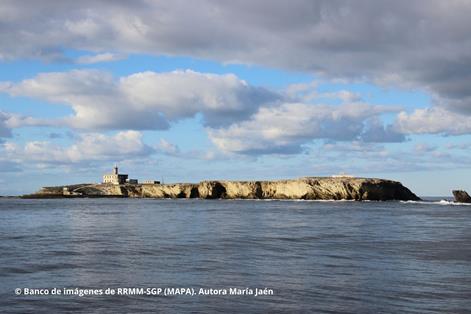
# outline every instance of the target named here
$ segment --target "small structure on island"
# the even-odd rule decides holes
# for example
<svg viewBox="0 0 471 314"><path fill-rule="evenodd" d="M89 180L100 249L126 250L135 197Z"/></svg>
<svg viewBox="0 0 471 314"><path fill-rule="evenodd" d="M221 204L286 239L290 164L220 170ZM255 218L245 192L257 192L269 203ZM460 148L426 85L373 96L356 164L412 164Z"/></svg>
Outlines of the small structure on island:
<svg viewBox="0 0 471 314"><path fill-rule="evenodd" d="M118 169L119 168L115 165L111 174L107 174L103 175L103 183L107 184L115 184L117 185L126 183L126 181L128 178L128 174L119 174Z"/></svg>
<svg viewBox="0 0 471 314"><path fill-rule="evenodd" d="M341 173L330 176L333 178L354 178L354 176L349 174L347 174L343 172L341 172Z"/></svg>
<svg viewBox="0 0 471 314"><path fill-rule="evenodd" d="M68 186L64 186L63 189L63 194L61 195L66 196L81 196L82 194L82 193L74 191L73 190L72 192Z"/></svg>
<svg viewBox="0 0 471 314"><path fill-rule="evenodd" d="M160 184L160 181L152 180L144 180L143 179L142 184Z"/></svg>

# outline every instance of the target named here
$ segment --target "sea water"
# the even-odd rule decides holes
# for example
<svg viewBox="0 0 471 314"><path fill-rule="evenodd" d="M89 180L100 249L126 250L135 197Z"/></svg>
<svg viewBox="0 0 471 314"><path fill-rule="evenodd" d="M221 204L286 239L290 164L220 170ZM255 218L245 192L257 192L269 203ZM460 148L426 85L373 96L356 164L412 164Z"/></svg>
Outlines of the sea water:
<svg viewBox="0 0 471 314"><path fill-rule="evenodd" d="M471 206L457 205L447 201L423 202L346 202L217 200L91 199L62 199L40 200L0 199L0 312L5 313L54 313L74 311L84 313L168 313L255 312L278 313L308 312L313 313L469 313L471 309Z"/></svg>

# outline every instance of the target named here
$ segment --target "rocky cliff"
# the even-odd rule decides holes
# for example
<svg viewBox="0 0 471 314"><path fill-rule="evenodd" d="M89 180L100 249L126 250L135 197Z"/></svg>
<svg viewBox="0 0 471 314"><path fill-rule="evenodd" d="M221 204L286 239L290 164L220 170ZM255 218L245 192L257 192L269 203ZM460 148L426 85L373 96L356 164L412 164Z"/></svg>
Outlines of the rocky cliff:
<svg viewBox="0 0 471 314"><path fill-rule="evenodd" d="M204 181L195 184L189 183L165 184L126 184L122 185L100 184L84 184L54 187L45 187L36 193L23 196L36 198L45 197L124 197L175 198L229 199L294 199L319 200L420 200L417 196L399 182L381 179L341 177L308 177L291 180L265 181Z"/></svg>

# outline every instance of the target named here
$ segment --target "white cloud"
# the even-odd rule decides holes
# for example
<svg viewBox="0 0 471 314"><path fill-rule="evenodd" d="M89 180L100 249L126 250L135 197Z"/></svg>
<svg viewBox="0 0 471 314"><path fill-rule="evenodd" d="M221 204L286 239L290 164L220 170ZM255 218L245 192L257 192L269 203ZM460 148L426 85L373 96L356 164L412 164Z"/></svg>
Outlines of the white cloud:
<svg viewBox="0 0 471 314"><path fill-rule="evenodd" d="M2 140L2 138L7 138L12 137L12 129L23 126L30 126L47 125L48 123L46 120L38 119L8 112L0 111L0 143Z"/></svg>
<svg viewBox="0 0 471 314"><path fill-rule="evenodd" d="M344 102L358 102L362 101L362 97L357 93L352 92L347 90L342 90L335 92L323 93L318 96L321 98L330 98L339 99Z"/></svg>
<svg viewBox="0 0 471 314"><path fill-rule="evenodd" d="M86 129L165 129L172 122L201 114L210 138L219 149L226 153L257 154L275 153L286 154L301 152L302 146L316 139L328 139L344 141L359 140L370 142L398 142L404 140L404 135L397 132L389 125L384 125L380 118L382 114L399 112L400 108L395 106L377 106L351 101L358 99L357 95L344 90L327 94L317 94L317 98L336 98L341 100L342 105L325 105L300 102L282 103L283 98L305 100L307 94L316 94L316 82L288 87L286 96L251 86L231 74L225 75L208 74L191 71L177 71L165 73L146 72L138 73L116 79L107 73L95 70L75 70L68 72L44 73L16 84L8 83L2 84L4 91L14 96L23 95L69 106L76 112L73 116L54 121L29 118L17 118L15 125L60 125ZM187 153L176 153L175 148L163 141L158 149L166 154L181 155Z"/></svg>
<svg viewBox="0 0 471 314"><path fill-rule="evenodd" d="M373 117L365 121L365 127L361 135L361 139L365 142L388 142L392 143L397 142L401 142L405 141L405 134L397 130L394 125L390 124L385 125L378 117Z"/></svg>
<svg viewBox="0 0 471 314"><path fill-rule="evenodd" d="M312 81L308 83L297 83L288 85L286 89L285 88L285 92L287 96L293 98L291 99L296 99L303 102L308 102L314 99L319 97L319 94L316 89L317 89L318 84L316 81Z"/></svg>
<svg viewBox="0 0 471 314"><path fill-rule="evenodd" d="M108 136L103 134L93 133L84 134L80 135L75 143L67 147L62 146L46 141L32 141L28 142L23 145L11 142L7 142L3 144L4 153L13 161L18 162L25 162L32 161L44 164L58 164L81 163L95 161L117 161L137 158L150 155L155 151L143 142L141 133L137 131L122 131L112 136Z"/></svg>
<svg viewBox="0 0 471 314"><path fill-rule="evenodd" d="M471 133L471 117L437 107L431 107L433 108L419 109L415 109L412 113L400 112L396 120L395 125L396 129L404 133L417 134L426 134L428 133L435 134L454 135L467 134Z"/></svg>
<svg viewBox="0 0 471 314"><path fill-rule="evenodd" d="M104 62L108 62L117 61L125 58L125 56L120 54L108 53L101 53L99 54L91 55L87 55L81 56L77 58L76 63L81 64L91 64Z"/></svg>
<svg viewBox="0 0 471 314"><path fill-rule="evenodd" d="M156 108L170 120L193 116L197 113L203 113L206 125L214 126L223 125L246 118L255 111L261 105L278 99L280 96L264 89L250 86L244 81L239 79L233 74L220 75L214 74L204 74L188 70L186 71L177 71L166 73L144 72L131 75L120 80L121 89L131 102L145 108Z"/></svg>
<svg viewBox="0 0 471 314"><path fill-rule="evenodd" d="M339 100L344 103L361 102L362 98L360 94L347 90L342 90L331 92L320 92L317 90L318 82L312 81L308 83L302 83L290 84L284 91L288 97L292 99L297 100L301 102L311 102L314 100L332 99Z"/></svg>
<svg viewBox="0 0 471 314"><path fill-rule="evenodd" d="M370 119L376 118L382 114L397 111L398 108L382 106L375 106L362 103L345 104L340 106L326 105L315 105L299 103L286 103L279 106L263 107L255 114L249 120L234 124L227 128L213 129L208 129L209 137L218 148L225 152L247 154L263 154L278 153L282 154L297 153L301 151L304 144L308 144L315 139L328 139L344 141L362 139L368 131L364 124ZM370 140L379 142L391 140L388 132L384 131L383 137L379 136Z"/></svg>
<svg viewBox="0 0 471 314"><path fill-rule="evenodd" d="M176 71L164 73L148 72L136 73L117 80L108 73L96 70L75 70L68 72L42 73L31 79L25 80L17 84L4 82L1 86L0 90L15 96L27 96L71 107L75 114L71 117L65 117L59 121L49 122L85 129L167 129L170 122L194 116L199 113L203 115L204 123L209 126L221 126L247 118L261 105L277 100L281 96L262 88L252 87L232 74L222 75L201 73L190 71Z"/></svg>
<svg viewBox="0 0 471 314"><path fill-rule="evenodd" d="M161 139L158 145L157 146L158 150L166 154L174 156L179 154L180 153L180 149L178 146L178 145L171 143L164 139Z"/></svg>
<svg viewBox="0 0 471 314"><path fill-rule="evenodd" d="M358 79L391 84L414 86L430 91L442 100L441 105L470 114L471 97L469 89L471 62L469 55L470 42L469 38L471 2L455 0L446 1L436 0L426 1L414 0L387 2L371 0L349 1L327 1L295 0L290 2L273 0L241 1L222 1L203 0L193 4L182 1L95 1L87 0L63 3L51 0L28 2L4 0L0 7L0 58L7 59L36 57L50 61L67 59L62 50L75 49L98 53L111 50L120 53L149 53L157 55L183 55L229 62L236 60L240 62L315 73L334 78Z"/></svg>

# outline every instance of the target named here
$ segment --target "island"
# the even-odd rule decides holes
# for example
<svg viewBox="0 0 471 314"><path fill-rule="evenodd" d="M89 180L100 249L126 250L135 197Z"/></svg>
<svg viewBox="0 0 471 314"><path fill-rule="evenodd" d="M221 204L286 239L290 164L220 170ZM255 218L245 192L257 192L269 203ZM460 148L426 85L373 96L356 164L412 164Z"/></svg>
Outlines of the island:
<svg viewBox="0 0 471 314"><path fill-rule="evenodd" d="M218 180L204 181L197 183L184 183L162 184L158 181L147 180L140 184L136 179L129 180L127 175L119 174L116 166L112 173L103 175L103 183L80 184L48 187L43 187L38 192L23 196L23 198L66 198L89 197L117 197L140 198L189 198L212 199L271 199L314 200L329 200L384 201L391 200L414 201L421 199L399 182L390 180L373 178L363 178L347 176L317 177L305 177L296 179L265 181L234 181Z"/></svg>

